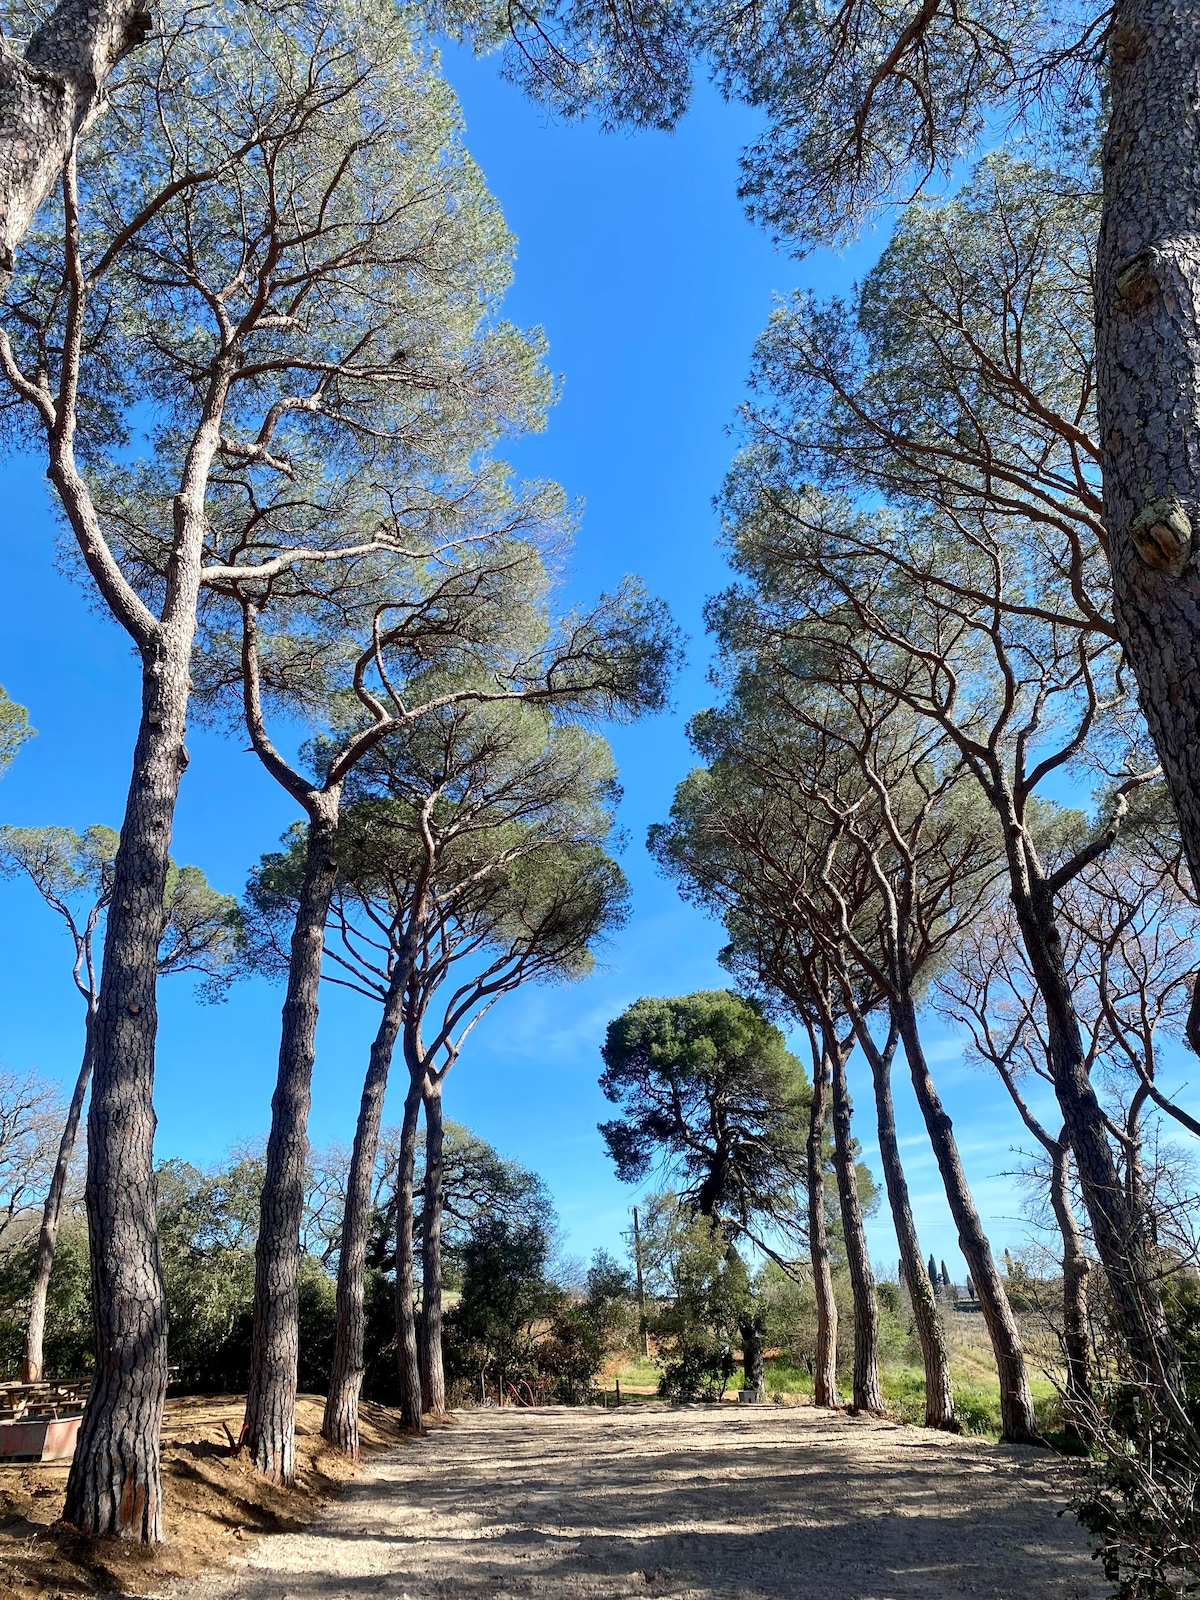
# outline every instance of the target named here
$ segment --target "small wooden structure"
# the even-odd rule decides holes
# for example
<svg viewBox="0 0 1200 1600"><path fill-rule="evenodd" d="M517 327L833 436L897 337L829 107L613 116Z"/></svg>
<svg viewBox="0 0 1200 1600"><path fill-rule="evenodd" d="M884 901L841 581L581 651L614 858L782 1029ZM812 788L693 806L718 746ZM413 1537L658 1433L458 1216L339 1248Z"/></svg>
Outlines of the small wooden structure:
<svg viewBox="0 0 1200 1600"><path fill-rule="evenodd" d="M65 1382L40 1381L30 1384L14 1383L0 1384L0 1461L63 1461L72 1457L89 1387L89 1379Z"/></svg>

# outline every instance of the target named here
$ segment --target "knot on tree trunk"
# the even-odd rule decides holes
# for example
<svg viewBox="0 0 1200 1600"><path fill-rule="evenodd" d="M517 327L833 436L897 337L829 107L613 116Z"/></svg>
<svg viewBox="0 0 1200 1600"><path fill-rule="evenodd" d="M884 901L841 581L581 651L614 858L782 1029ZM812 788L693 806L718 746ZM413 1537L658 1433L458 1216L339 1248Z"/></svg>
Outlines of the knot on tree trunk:
<svg viewBox="0 0 1200 1600"><path fill-rule="evenodd" d="M1176 578L1181 577L1190 559L1192 543L1192 524L1178 497L1173 494L1148 503L1135 518L1130 529L1131 538L1142 561L1151 568Z"/></svg>
<svg viewBox="0 0 1200 1600"><path fill-rule="evenodd" d="M1143 51L1146 37L1144 29L1131 23L1114 30L1109 41L1113 65L1118 68L1131 65Z"/></svg>

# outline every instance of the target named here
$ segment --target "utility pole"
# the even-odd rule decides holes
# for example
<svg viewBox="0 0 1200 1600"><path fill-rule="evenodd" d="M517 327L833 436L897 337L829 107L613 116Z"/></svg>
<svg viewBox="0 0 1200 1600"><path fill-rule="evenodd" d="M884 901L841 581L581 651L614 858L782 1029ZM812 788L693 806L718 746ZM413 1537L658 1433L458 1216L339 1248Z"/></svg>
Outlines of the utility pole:
<svg viewBox="0 0 1200 1600"><path fill-rule="evenodd" d="M634 1255L637 1293L639 1308L639 1330L641 1338L643 1357L649 1361L650 1353L647 1316L646 1318L639 1220L637 1206L633 1210Z"/></svg>

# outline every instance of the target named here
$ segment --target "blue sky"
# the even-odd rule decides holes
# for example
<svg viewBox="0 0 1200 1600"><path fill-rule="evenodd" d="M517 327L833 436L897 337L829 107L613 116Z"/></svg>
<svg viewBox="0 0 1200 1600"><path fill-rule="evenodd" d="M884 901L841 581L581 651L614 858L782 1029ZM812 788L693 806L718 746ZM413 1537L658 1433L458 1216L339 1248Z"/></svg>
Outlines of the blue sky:
<svg viewBox="0 0 1200 1600"><path fill-rule="evenodd" d="M872 263L882 241L877 233L846 254L792 262L745 220L735 196L738 152L754 124L706 89L676 134L610 135L553 120L498 79L494 63L452 53L446 63L464 104L469 142L518 237L517 278L506 309L518 323L543 325L564 394L546 432L511 452L522 473L555 477L587 505L568 586L581 599L635 571L668 600L690 643L673 713L612 734L626 789L620 819L631 840L623 860L636 896L633 921L585 984L509 996L476 1031L447 1087L447 1112L542 1174L554 1195L571 1255L618 1247L635 1195L614 1180L594 1125L610 1110L595 1084L605 1023L638 996L725 986L715 959L721 932L656 876L642 845L648 823L665 817L674 786L690 765L684 722L708 697L702 601L726 582L712 503L733 449L726 430L743 391L752 346L777 294L803 284L824 292L843 290ZM0 679L39 729L0 786L0 819L25 824L119 822L136 720L138 675L126 641L54 565L55 527L37 467L10 460L3 469L7 585L0 595ZM265 1134L274 1077L280 992L259 981L238 987L224 1006L197 1007L185 978L162 985L157 1152L211 1164L233 1143ZM0 1063L73 1078L82 1037L66 941L30 890L0 882ZM239 891L252 864L295 817L294 808L238 740L193 733L173 844L177 860L198 863L221 890ZM1019 1246L1025 1229L1011 1172L1022 1131L1001 1088L962 1060L958 1043L934 1029L930 1053L994 1247ZM317 1144L351 1136L374 1014L368 1002L327 987L322 1005L311 1134ZM912 1094L897 1073L899 1127L923 1244L961 1277L953 1231ZM875 1168L869 1078L856 1061L851 1068L863 1149ZM873 1254L894 1263L895 1243L883 1211L871 1225Z"/></svg>

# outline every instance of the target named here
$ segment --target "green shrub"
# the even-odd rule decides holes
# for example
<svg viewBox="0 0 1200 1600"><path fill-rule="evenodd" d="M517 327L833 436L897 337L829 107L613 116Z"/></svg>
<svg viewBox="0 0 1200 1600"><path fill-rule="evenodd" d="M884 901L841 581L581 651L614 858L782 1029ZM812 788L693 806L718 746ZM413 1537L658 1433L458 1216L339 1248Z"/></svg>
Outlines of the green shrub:
<svg viewBox="0 0 1200 1600"><path fill-rule="evenodd" d="M524 1382L541 1396L564 1404L587 1400L603 1361L605 1329L609 1326L613 1283L603 1262L582 1305L546 1275L550 1244L546 1227L539 1221L514 1222L503 1216L480 1217L463 1247L462 1293L458 1304L446 1319L446 1374L464 1396Z"/></svg>
<svg viewBox="0 0 1200 1600"><path fill-rule="evenodd" d="M578 1404L587 1402L603 1361L604 1349L600 1330L584 1308L570 1304L565 1298L552 1315L547 1329L535 1346L536 1367L541 1387L551 1401L563 1404Z"/></svg>
<svg viewBox="0 0 1200 1600"><path fill-rule="evenodd" d="M90 1271L86 1226L79 1220L69 1216L61 1226L47 1297L47 1319L43 1366L46 1377L57 1379L76 1378L90 1373L93 1364ZM9 1380L17 1377L24 1348L29 1307L35 1272L38 1235L36 1227L0 1257L0 1371Z"/></svg>
<svg viewBox="0 0 1200 1600"><path fill-rule="evenodd" d="M983 1388L957 1384L954 1392L955 1412L963 1432L967 1434L998 1437L1002 1428L998 1385L994 1395Z"/></svg>
<svg viewBox="0 0 1200 1600"><path fill-rule="evenodd" d="M881 1313L899 1319L906 1310L907 1303L905 1294L898 1283L888 1280L876 1281L876 1299Z"/></svg>
<svg viewBox="0 0 1200 1600"><path fill-rule="evenodd" d="M770 1316L752 1285L744 1263L728 1243L720 1228L704 1217L689 1217L682 1207L676 1214L671 1241L671 1273L675 1295L664 1303L652 1324L663 1368L658 1391L664 1398L715 1400L724 1394L737 1367L736 1354L744 1322Z"/></svg>
<svg viewBox="0 0 1200 1600"><path fill-rule="evenodd" d="M733 1347L727 1339L723 1341L706 1330L682 1330L671 1338L671 1354L664 1364L658 1387L659 1396L670 1399L715 1401L720 1399L728 1387L737 1365Z"/></svg>
<svg viewBox="0 0 1200 1600"><path fill-rule="evenodd" d="M1129 1382L1123 1371L1094 1385L1094 1403L1081 1419L1092 1450L1082 1489L1073 1506L1083 1524L1094 1536L1101 1564L1118 1600L1169 1600L1200 1593L1200 1504L1196 1498L1200 1474L1200 1367L1200 1276L1181 1271L1164 1282L1164 1307L1185 1373L1180 1416L1170 1411L1159 1394Z"/></svg>
<svg viewBox="0 0 1200 1600"><path fill-rule="evenodd" d="M238 1162L226 1171L209 1174L183 1162L168 1162L158 1168L160 1241L169 1325L168 1358L175 1387L189 1393L244 1392L249 1375L254 1281L253 1227L257 1220L258 1191L254 1163ZM85 1375L92 1367L92 1329L87 1231L82 1217L68 1216L60 1231L48 1296L44 1368L48 1377L67 1378ZM302 1388L319 1392L327 1387L333 1349L335 1284L318 1260L305 1254L301 1260L299 1290L299 1380ZM37 1245L37 1230L0 1255L0 1374L15 1378L23 1349Z"/></svg>

